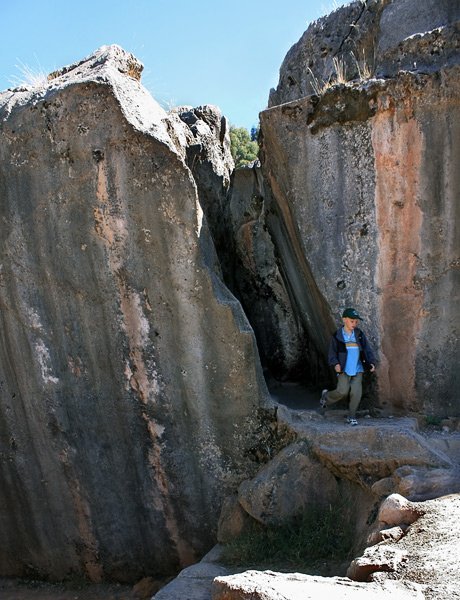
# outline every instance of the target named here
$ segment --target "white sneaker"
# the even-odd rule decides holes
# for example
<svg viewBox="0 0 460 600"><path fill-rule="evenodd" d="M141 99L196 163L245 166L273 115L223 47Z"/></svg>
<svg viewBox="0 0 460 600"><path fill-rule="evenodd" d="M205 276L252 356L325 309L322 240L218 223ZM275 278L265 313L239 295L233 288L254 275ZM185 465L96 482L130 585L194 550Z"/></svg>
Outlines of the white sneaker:
<svg viewBox="0 0 460 600"><path fill-rule="evenodd" d="M328 392L327 388L326 390L325 388L322 392L320 400L320 405L323 409L324 408L327 406L327 401L326 397Z"/></svg>
<svg viewBox="0 0 460 600"><path fill-rule="evenodd" d="M358 425L358 421L355 418L349 417L347 419L348 424L351 424L349 425L354 426Z"/></svg>

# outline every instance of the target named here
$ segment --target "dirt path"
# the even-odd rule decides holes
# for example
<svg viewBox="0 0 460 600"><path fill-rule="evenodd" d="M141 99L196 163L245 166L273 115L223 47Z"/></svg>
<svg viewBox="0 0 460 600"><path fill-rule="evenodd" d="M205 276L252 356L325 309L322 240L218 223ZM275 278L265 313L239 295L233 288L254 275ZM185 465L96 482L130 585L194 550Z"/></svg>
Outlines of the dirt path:
<svg viewBox="0 0 460 600"><path fill-rule="evenodd" d="M321 389L295 382L278 382L274 380L268 380L267 385L271 396L275 401L295 410L315 410L319 408L319 401L321 393Z"/></svg>
<svg viewBox="0 0 460 600"><path fill-rule="evenodd" d="M107 585L66 586L62 584L47 584L43 582L23 582L15 580L0 580L0 598L3 600L131 600L137 597L132 595L132 586Z"/></svg>
<svg viewBox="0 0 460 600"><path fill-rule="evenodd" d="M7 600L149 600L166 582L156 582L147 578L133 586L114 584L54 584L36 581L26 581L11 579L0 579L0 600Z"/></svg>

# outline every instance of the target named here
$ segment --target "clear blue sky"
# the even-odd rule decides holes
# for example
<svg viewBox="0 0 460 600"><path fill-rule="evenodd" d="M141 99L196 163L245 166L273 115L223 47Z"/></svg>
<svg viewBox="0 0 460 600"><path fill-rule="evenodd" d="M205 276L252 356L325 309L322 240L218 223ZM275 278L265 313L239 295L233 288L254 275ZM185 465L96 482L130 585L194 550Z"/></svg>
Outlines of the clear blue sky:
<svg viewBox="0 0 460 600"><path fill-rule="evenodd" d="M195 106L207 103L218 105L232 125L250 128L258 123L258 113L266 107L270 88L277 85L279 68L288 50L300 37L310 23L345 2L334 0L199 0L193 2L184 0L73 0L0 0L1 29L0 54L0 91L13 86L23 78L19 67L26 66L32 70L47 73L83 58L102 45L116 43L134 54L144 65L142 83L164 107L186 104Z"/></svg>

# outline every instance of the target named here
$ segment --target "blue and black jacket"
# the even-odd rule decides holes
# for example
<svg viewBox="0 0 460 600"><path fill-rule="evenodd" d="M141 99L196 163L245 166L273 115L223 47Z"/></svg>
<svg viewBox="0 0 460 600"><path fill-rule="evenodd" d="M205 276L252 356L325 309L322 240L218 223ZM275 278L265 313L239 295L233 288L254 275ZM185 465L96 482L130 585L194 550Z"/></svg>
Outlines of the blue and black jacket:
<svg viewBox="0 0 460 600"><path fill-rule="evenodd" d="M344 371L347 358L347 351L341 327L333 334L329 345L328 358L329 365L335 367L335 365L340 364L341 370ZM367 339L363 331L356 327L354 330L355 337L360 350L360 359L365 371L370 370L372 364L376 366L376 359L374 354L368 343Z"/></svg>

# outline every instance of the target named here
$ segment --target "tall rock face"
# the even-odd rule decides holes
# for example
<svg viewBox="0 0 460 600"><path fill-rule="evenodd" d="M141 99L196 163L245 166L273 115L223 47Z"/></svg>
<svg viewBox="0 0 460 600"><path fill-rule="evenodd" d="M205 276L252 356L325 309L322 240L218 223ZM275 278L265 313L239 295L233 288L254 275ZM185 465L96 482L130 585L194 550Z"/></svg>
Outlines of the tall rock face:
<svg viewBox="0 0 460 600"><path fill-rule="evenodd" d="M229 221L235 248L233 255L233 282L235 293L241 301L255 332L263 365L274 376L281 379L293 377L304 354L302 328L296 320L278 263L273 242L267 229L266 220L267 199L259 167L255 165L237 169L233 174L229 207Z"/></svg>
<svg viewBox="0 0 460 600"><path fill-rule="evenodd" d="M115 46L104 47L86 60L55 73L47 85L33 89L22 88L0 94L0 319L0 530L0 576L64 577L72 574L85 575L94 581L105 579L132 580L146 573L168 573L193 562L213 543L222 498L252 471L247 452L255 442L259 409L267 398L252 331L238 303L215 274L212 242L198 200L196 184L185 161L189 132L177 115L165 113L138 83L142 67L133 56Z"/></svg>
<svg viewBox="0 0 460 600"><path fill-rule="evenodd" d="M337 322L345 305L355 305L365 316L364 326L379 354L378 382L380 405L390 411L416 411L443 416L458 414L460 407L458 395L459 313L459 214L460 102L459 3L447 1L395 0L391 2L355 2L314 23L289 52L280 71L280 83L270 96L270 108L261 113L262 148L262 168L290 244L297 249L299 264L304 261L317 289L316 300L308 306L300 300L312 323L327 326L327 319ZM325 346L318 328L309 327L308 334L325 356Z"/></svg>

